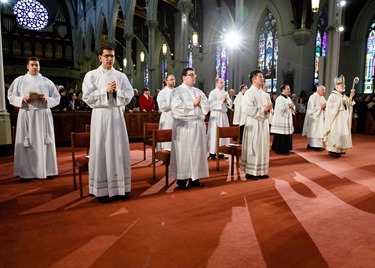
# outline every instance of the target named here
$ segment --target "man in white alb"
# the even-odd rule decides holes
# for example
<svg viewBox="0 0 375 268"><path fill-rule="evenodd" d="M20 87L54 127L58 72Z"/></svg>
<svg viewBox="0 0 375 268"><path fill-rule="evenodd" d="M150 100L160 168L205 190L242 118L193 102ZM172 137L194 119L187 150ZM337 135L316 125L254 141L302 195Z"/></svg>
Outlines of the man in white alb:
<svg viewBox="0 0 375 268"><path fill-rule="evenodd" d="M252 85L243 97L241 105L242 115L246 117L246 121L244 131L242 147L241 164L240 169L246 172L246 179L255 180L268 178L270 136L269 129L268 113L272 108L272 104L267 97L267 94L261 89L264 83L264 78L263 73L259 70L254 70L249 76Z"/></svg>
<svg viewBox="0 0 375 268"><path fill-rule="evenodd" d="M50 80L44 77L39 73L40 69L39 59L35 57L30 57L27 61L27 74L20 76L14 80L8 91L8 97L10 104L16 107L20 107L17 122L17 128L15 142L14 165L14 175L19 176L21 182L27 182L33 179L41 179L52 178L58 174L56 155L55 138L52 113L50 108L57 106L60 101L60 95L54 83Z"/></svg>
<svg viewBox="0 0 375 268"><path fill-rule="evenodd" d="M173 125L173 118L171 108L171 93L175 86L175 79L174 75L170 74L169 74L165 82L166 86L161 90L157 96L157 101L159 108L160 111L162 112L160 117L159 124L159 129L172 129ZM171 142L164 142L162 143L158 143L157 146L157 150L160 150L171 149Z"/></svg>
<svg viewBox="0 0 375 268"><path fill-rule="evenodd" d="M188 67L183 69L181 77L183 83L172 91L171 100L171 107L174 120L172 132L172 141L170 165L170 177L177 179L178 190L185 190L192 186L195 187L202 187L205 185L198 180L209 176L208 163L206 159L207 150L205 118L209 110L209 104L204 92L194 86L196 79L195 69Z"/></svg>
<svg viewBox="0 0 375 268"><path fill-rule="evenodd" d="M113 48L109 46L103 46L100 51L99 59L102 64L96 69L88 72L85 76L82 87L83 95L83 100L93 109L91 118L90 137L89 185L89 193L98 197L99 202L106 203L112 201L112 197L116 196L127 199L131 189L131 167L129 142L122 107L128 104L134 95L133 89L126 75L114 69L115 52Z"/></svg>
<svg viewBox="0 0 375 268"><path fill-rule="evenodd" d="M325 92L325 88L323 85L319 85L316 91L309 98L303 127L302 136L307 136L307 149L311 150L320 151L324 150L323 146L324 124L325 116L326 100L324 96Z"/></svg>
<svg viewBox="0 0 375 268"><path fill-rule="evenodd" d="M246 119L246 117L245 116L241 117L241 106L242 98L247 90L248 90L248 86L245 84L244 84L240 86L240 91L237 95L235 99L233 104L234 108L233 125L239 125L240 127L240 139L239 143L242 144L243 134L244 127Z"/></svg>
<svg viewBox="0 0 375 268"><path fill-rule="evenodd" d="M224 89L224 82L222 78L215 78L215 89L210 92L208 100L210 105L210 116L208 125L207 136L207 140L209 156L209 159L216 160L216 141L217 127L228 127L229 123L227 111L232 108L233 103L229 95ZM219 142L219 146L227 145L231 142L229 138L221 138ZM222 153L219 157L223 159L228 159Z"/></svg>

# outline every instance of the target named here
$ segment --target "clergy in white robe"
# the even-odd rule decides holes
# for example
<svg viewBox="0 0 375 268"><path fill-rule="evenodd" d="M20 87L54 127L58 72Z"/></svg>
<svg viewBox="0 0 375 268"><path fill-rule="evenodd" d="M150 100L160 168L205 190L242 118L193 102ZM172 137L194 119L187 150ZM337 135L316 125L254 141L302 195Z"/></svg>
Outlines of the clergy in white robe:
<svg viewBox="0 0 375 268"><path fill-rule="evenodd" d="M335 81L335 88L328 98L327 103L325 115L326 116L325 123L325 129L324 140L326 143L326 149L329 153L330 156L337 158L346 153L350 149L352 148L351 125L352 114L354 102L353 99L355 93L352 89L349 98L345 95L345 78L341 75L339 79Z"/></svg>
<svg viewBox="0 0 375 268"><path fill-rule="evenodd" d="M171 94L175 85L175 79L174 75L169 74L171 75L168 75L166 81L165 80L166 85L159 93L157 96L157 101L161 114L159 122L159 129L172 129L173 125L173 119L171 107ZM158 143L157 146L157 150L170 150L171 148L171 142L164 142L162 143Z"/></svg>
<svg viewBox="0 0 375 268"><path fill-rule="evenodd" d="M240 91L237 95L233 103L234 108L233 125L239 125L240 127L240 142L238 143L242 144L243 133L245 122L246 117L241 117L242 111L241 113L241 108L242 98L247 90L248 90L248 86L245 84L244 84L240 86Z"/></svg>
<svg viewBox="0 0 375 268"><path fill-rule="evenodd" d="M228 113L227 115L228 109L232 108L233 103L229 95L224 89L224 82L222 78L215 78L215 89L210 92L208 100L210 105L210 114L207 132L207 139L208 151L212 160L216 160L216 141L217 127L229 127ZM228 145L230 142L230 138L220 138L219 145L220 146ZM220 155L221 158L227 158L223 156L225 155Z"/></svg>
<svg viewBox="0 0 375 268"><path fill-rule="evenodd" d="M320 151L324 150L323 147L324 123L325 116L326 100L324 96L325 92L325 88L323 85L319 85L316 91L309 98L303 126L302 136L307 136L307 149L311 150Z"/></svg>
<svg viewBox="0 0 375 268"><path fill-rule="evenodd" d="M178 87L173 90L171 97L171 107L174 120L172 132L172 141L170 165L170 177L177 179L177 189L184 190L192 186L202 187L204 185L198 180L209 176L208 163L206 158L207 150L206 131L205 118L209 110L209 103L204 93L199 89L194 87L196 80L195 69L188 67L183 69L182 74L182 79L183 83Z"/></svg>
<svg viewBox="0 0 375 268"><path fill-rule="evenodd" d="M127 77L124 73L118 71L113 68L114 58L114 49L108 46L103 46L99 58L102 65L86 74L82 85L83 95L83 100L93 109L92 113L90 131L90 149L89 172L89 193L97 196L100 202L107 202L111 201L110 197L115 196L127 197L127 193L131 192L131 167L129 141L122 108L121 107L129 103L134 94L132 87Z"/></svg>
<svg viewBox="0 0 375 268"><path fill-rule="evenodd" d="M271 127L271 131L274 135L272 146L272 150L279 154L288 155L292 149L292 135L294 131L293 121L293 117L296 108L292 101L289 97L291 90L289 85L285 84L281 86L281 95L276 99L274 111L272 118Z"/></svg>
<svg viewBox="0 0 375 268"><path fill-rule="evenodd" d="M261 178L268 178L269 158L269 149L270 139L268 115L269 112L272 108L272 104L268 99L265 92L261 88L264 83L263 73L259 70L252 71L249 76L252 85L248 91L244 94L241 105L242 115L246 117L246 121L244 131L242 147L241 164L240 169L246 172L246 179L257 180Z"/></svg>
<svg viewBox="0 0 375 268"><path fill-rule="evenodd" d="M14 175L21 177L21 182L25 182L29 179L41 179L52 178L58 174L56 155L55 139L52 113L50 108L57 106L60 100L60 95L56 87L52 81L42 76L39 72L40 68L39 59L35 57L30 57L27 61L27 65L28 73L15 79L8 91L8 97L10 104L16 107L21 107L18 114L15 143L14 164Z"/></svg>

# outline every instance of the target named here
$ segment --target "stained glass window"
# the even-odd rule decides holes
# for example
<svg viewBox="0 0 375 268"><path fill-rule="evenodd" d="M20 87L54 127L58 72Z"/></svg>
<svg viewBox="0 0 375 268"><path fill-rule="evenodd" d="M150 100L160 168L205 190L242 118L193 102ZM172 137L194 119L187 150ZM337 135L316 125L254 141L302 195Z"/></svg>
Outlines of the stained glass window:
<svg viewBox="0 0 375 268"><path fill-rule="evenodd" d="M192 69L193 65L193 43L192 45L191 40L188 45L188 60L187 58L188 63L188 67L191 67Z"/></svg>
<svg viewBox="0 0 375 268"><path fill-rule="evenodd" d="M35 0L20 0L14 5L13 10L15 16L18 23L23 27L30 30L40 30L46 27L48 23L48 12L44 6L39 2Z"/></svg>
<svg viewBox="0 0 375 268"><path fill-rule="evenodd" d="M278 42L277 33L276 20L273 15L271 11L268 10L265 15L261 21L260 27L258 47L258 68L263 71L265 78L265 82L268 86L270 92L275 92L277 85L277 71L278 49Z"/></svg>
<svg viewBox="0 0 375 268"><path fill-rule="evenodd" d="M149 76L148 67L148 63L145 59L143 72L144 74L144 86L148 88Z"/></svg>
<svg viewBox="0 0 375 268"><path fill-rule="evenodd" d="M225 87L224 87L226 91L228 88L228 69L227 67L229 63L229 57L227 48L222 45L221 42L217 45L216 52L216 77L219 77L223 79Z"/></svg>
<svg viewBox="0 0 375 268"><path fill-rule="evenodd" d="M165 81L167 77L168 73L168 60L166 56L163 56L162 63L161 62L161 67L162 81Z"/></svg>
<svg viewBox="0 0 375 268"><path fill-rule="evenodd" d="M364 77L364 93L373 93L374 91L374 72L375 44L375 19L374 19L371 24L369 28L368 35L366 50L366 61Z"/></svg>
<svg viewBox="0 0 375 268"><path fill-rule="evenodd" d="M319 57L323 56L324 57L326 56L327 46L327 31L325 30L327 26L326 21L326 19L323 12L320 12L317 30L316 36L315 51L315 60L314 65L315 63L314 70L314 84L318 84L319 82Z"/></svg>

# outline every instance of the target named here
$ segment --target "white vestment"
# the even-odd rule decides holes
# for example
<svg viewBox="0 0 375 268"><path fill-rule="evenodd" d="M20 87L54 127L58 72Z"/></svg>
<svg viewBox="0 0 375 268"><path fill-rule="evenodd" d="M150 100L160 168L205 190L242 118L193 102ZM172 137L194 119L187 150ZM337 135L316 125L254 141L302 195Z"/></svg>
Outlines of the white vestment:
<svg viewBox="0 0 375 268"><path fill-rule="evenodd" d="M172 129L173 125L173 118L171 108L171 94L174 88L164 87L159 93L157 97L157 101L159 108L159 109L162 113L160 117L159 124L159 129ZM161 143L157 143L157 150L169 149L170 151L171 147L171 142L165 142Z"/></svg>
<svg viewBox="0 0 375 268"><path fill-rule="evenodd" d="M274 112L272 117L271 128L271 133L273 133L287 135L293 134L294 130L293 123L293 115L295 112L295 105L293 109L291 109L288 105L292 103L292 101L289 97L284 95L281 95L277 97L275 104Z"/></svg>
<svg viewBox="0 0 375 268"><path fill-rule="evenodd" d="M85 76L82 87L83 95L83 100L93 109L92 113L90 131L90 149L89 172L89 192L97 197L123 195L131 190L131 167L129 141L123 113L121 107L129 103L134 94L133 89L126 75L114 69L107 70L100 66L100 67L87 73ZM107 94L106 85L114 80L116 83L116 98L114 98L112 93Z"/></svg>
<svg viewBox="0 0 375 268"><path fill-rule="evenodd" d="M189 87L183 84L173 90L171 97L171 107L174 120L172 135L172 141L170 165L170 177L178 179L190 179L195 180L209 176L208 163L206 158L207 154L206 130L205 117L209 111L209 104L205 95L200 89L193 87ZM195 97L202 96L202 99L199 106L194 106L193 102Z"/></svg>
<svg viewBox="0 0 375 268"><path fill-rule="evenodd" d="M325 129L324 140L326 143L326 148L329 152L344 153L348 150L352 148L351 127L351 117L354 101L350 101L350 99L344 94L339 93L338 91L334 90L328 98L325 113Z"/></svg>
<svg viewBox="0 0 375 268"><path fill-rule="evenodd" d="M322 141L324 133L324 129L325 111L321 107L326 101L325 97L320 95L315 92L309 98L303 126L302 136L307 136L308 140L308 144L313 147L322 147Z"/></svg>
<svg viewBox="0 0 375 268"><path fill-rule="evenodd" d="M228 115L227 114L228 108L231 109L233 103L229 96L229 94L225 91L216 88L210 92L208 100L210 105L210 114L207 133L207 138L208 152L211 154L216 154L216 139L217 127L228 127L229 125ZM219 146L227 145L231 142L229 138L221 138L219 142ZM220 99L225 95L227 96L226 102L224 102Z"/></svg>
<svg viewBox="0 0 375 268"><path fill-rule="evenodd" d="M241 91L236 97L233 102L234 106L233 123L233 125L242 125L240 124L241 118L241 103L243 95Z"/></svg>
<svg viewBox="0 0 375 268"><path fill-rule="evenodd" d="M241 164L240 169L250 175L257 176L268 175L269 160L270 140L268 114L270 112L265 112L263 106L269 102L268 94L252 85L249 90L247 90L242 99L241 108L242 113L241 117L245 115L246 121L244 131L242 147Z"/></svg>
<svg viewBox="0 0 375 268"><path fill-rule="evenodd" d="M52 113L50 108L57 106L60 100L60 96L54 83L40 74L35 76L28 74L16 78L8 90L8 97L10 104L20 108L18 115L16 132L14 162L14 174L22 178L37 178L42 179L48 176L54 176L58 174L56 155L55 139ZM22 102L23 97L28 96L31 90L45 95L47 100L46 104L39 101L33 101L27 104Z"/></svg>

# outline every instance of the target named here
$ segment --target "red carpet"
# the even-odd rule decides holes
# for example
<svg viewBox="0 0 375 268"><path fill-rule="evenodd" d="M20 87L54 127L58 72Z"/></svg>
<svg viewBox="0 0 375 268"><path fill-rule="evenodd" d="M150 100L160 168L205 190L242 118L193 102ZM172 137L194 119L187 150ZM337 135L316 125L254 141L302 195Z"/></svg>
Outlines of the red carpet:
<svg viewBox="0 0 375 268"><path fill-rule="evenodd" d="M148 148L147 160L143 161L142 143L132 143L132 191L130 200L101 204L93 197L79 198L79 191L73 191L70 148L58 148L59 177L53 180L43 180L21 183L13 175L13 157L0 158L0 202L1 220L0 267L341 267L375 267L375 171L374 136L355 134L353 138L354 149L339 159L330 158L326 152L314 152L306 150L306 140L297 133L293 138L295 150L290 156L282 156L271 153L269 180L245 181L243 172L230 176L229 161L221 160L220 171L216 171L216 161L209 161L211 177L202 180L207 187L175 192L175 183L165 188L164 165L157 166L157 180L152 181L151 152ZM86 172L84 176L85 185L84 194L88 194Z"/></svg>

